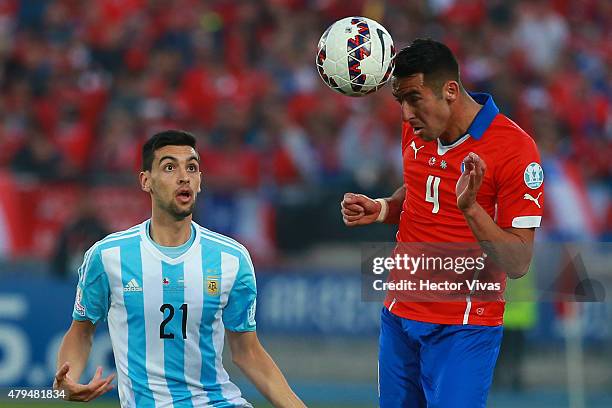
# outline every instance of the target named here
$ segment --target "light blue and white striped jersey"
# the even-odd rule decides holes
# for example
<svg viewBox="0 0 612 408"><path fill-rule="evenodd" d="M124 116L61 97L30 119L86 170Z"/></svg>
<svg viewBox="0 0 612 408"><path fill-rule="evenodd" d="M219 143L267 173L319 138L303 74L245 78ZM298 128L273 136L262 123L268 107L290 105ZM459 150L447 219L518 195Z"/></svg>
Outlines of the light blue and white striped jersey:
<svg viewBox="0 0 612 408"><path fill-rule="evenodd" d="M256 287L253 264L246 248L234 240L193 223L196 235L193 243L186 252L175 258L166 257L147 236L149 221L145 222L125 231L112 234L92 246L85 255L83 264L79 270L79 280L73 315L74 320L88 320L94 323L107 318L116 363L120 401L123 408L142 407L251 407L231 381L222 364L222 351L224 343L224 329L239 332L255 330Z"/></svg>

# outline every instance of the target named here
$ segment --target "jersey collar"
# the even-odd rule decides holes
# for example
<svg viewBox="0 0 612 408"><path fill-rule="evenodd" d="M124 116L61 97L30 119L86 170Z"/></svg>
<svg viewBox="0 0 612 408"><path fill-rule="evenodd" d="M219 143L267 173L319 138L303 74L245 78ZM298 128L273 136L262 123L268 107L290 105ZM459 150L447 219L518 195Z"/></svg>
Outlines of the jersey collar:
<svg viewBox="0 0 612 408"><path fill-rule="evenodd" d="M151 219L149 219L140 224L140 233L143 245L154 257L172 265L176 265L182 262L191 255L194 251L198 250L200 239L200 230L194 221L191 222L192 227L195 228L195 238L186 252L175 258L172 258L166 255L157 248L155 244L149 236L148 231Z"/></svg>
<svg viewBox="0 0 612 408"><path fill-rule="evenodd" d="M484 93L467 93L478 103L483 105L475 117L468 129L467 132L471 137L477 140L481 139L483 135L499 112L499 110L490 94Z"/></svg>

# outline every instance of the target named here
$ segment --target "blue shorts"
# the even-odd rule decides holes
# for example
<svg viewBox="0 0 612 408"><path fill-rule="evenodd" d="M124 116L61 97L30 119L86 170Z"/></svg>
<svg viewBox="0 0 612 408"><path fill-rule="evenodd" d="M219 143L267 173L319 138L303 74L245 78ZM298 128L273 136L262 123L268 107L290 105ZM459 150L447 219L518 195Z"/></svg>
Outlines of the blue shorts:
<svg viewBox="0 0 612 408"><path fill-rule="evenodd" d="M502 326L450 325L421 322L402 318L392 314L383 306L381 318L381 329L379 343L379 402L381 408L474 408L485 407L495 365L499 352L503 330Z"/></svg>

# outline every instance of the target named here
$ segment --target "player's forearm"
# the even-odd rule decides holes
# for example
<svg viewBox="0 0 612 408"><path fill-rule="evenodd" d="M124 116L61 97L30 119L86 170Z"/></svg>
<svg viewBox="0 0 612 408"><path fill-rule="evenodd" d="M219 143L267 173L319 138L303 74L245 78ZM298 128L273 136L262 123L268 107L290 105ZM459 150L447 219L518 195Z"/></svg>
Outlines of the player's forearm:
<svg viewBox="0 0 612 408"><path fill-rule="evenodd" d="M403 204L405 199L406 191L405 185L403 185L395 191L391 197L384 198L387 202L388 206L388 211L387 215L384 220L384 223L393 224L398 224L400 220L401 210L402 212Z"/></svg>
<svg viewBox="0 0 612 408"><path fill-rule="evenodd" d="M515 279L521 277L527 273L531 261L532 253L532 245L524 241L518 236L499 227L484 209L477 202L472 206L463 212L465 218L473 234L480 244L483 249L495 262L499 266L505 271L509 278Z"/></svg>
<svg viewBox="0 0 612 408"><path fill-rule="evenodd" d="M74 381L78 381L87 363L92 344L92 336L88 334L75 332L74 330L69 330L64 337L59 349L57 360L57 368L61 367L66 362L70 362L70 370L68 374Z"/></svg>
<svg viewBox="0 0 612 408"><path fill-rule="evenodd" d="M280 370L266 351L261 347L257 347L259 349L242 353L234 358L234 362L262 394L271 402L274 407L281 408L285 408L306 407L303 403L291 389L285 378Z"/></svg>

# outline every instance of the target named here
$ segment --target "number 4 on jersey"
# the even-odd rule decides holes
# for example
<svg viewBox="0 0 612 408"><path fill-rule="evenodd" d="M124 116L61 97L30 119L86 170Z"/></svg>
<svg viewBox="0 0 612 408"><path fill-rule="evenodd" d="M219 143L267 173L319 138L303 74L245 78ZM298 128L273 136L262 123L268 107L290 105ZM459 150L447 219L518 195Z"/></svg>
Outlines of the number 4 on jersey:
<svg viewBox="0 0 612 408"><path fill-rule="evenodd" d="M439 185L441 180L440 178L432 175L429 175L427 179L426 188L425 201L433 203L432 213L437 214L439 211L439 197L438 193L439 189Z"/></svg>

